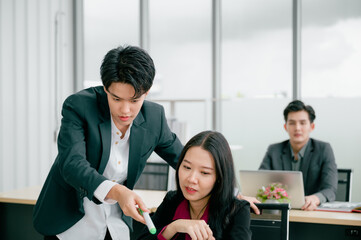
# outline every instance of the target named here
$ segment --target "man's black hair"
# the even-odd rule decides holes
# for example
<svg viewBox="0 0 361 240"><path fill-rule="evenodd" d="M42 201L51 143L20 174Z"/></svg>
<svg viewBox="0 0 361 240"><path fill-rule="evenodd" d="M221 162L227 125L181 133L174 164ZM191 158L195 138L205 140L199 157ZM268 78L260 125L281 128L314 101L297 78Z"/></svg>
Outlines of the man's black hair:
<svg viewBox="0 0 361 240"><path fill-rule="evenodd" d="M121 47L115 48L109 51L105 56L100 69L101 77L103 85L107 91L111 83L118 82L133 85L135 92L134 98L138 98L149 90L152 86L155 74L155 69L154 64L152 59L146 51L138 47L132 46L125 47Z"/></svg>
<svg viewBox="0 0 361 240"><path fill-rule="evenodd" d="M298 100L293 100L295 101L290 102L286 108L285 108L283 113L285 121L287 122L288 118L288 114L291 112L305 111L308 113L309 117L310 123L313 123L316 117L314 109L309 105L305 105L302 101Z"/></svg>

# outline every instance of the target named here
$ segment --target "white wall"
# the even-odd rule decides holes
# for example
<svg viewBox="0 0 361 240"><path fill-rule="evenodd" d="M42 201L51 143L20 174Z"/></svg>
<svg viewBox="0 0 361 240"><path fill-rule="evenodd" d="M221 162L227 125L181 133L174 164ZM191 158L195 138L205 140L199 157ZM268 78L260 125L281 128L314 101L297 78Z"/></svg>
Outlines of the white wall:
<svg viewBox="0 0 361 240"><path fill-rule="evenodd" d="M54 131L58 128L57 123L60 118L60 108L64 98L73 91L73 17L72 0L0 0L0 148L0 192L35 185L41 185L47 175L56 153L56 145L54 139Z"/></svg>

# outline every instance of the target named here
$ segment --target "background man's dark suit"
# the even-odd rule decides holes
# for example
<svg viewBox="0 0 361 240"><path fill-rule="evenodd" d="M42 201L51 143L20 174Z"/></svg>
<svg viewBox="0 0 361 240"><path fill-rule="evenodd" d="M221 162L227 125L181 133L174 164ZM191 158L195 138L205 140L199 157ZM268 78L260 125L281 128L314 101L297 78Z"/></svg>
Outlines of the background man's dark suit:
<svg viewBox="0 0 361 240"><path fill-rule="evenodd" d="M63 106L62 113L63 117L58 139L58 155L52 167L40 194L34 210L34 228L43 235L56 235L66 230L72 226L84 216L83 201L84 196L95 202L100 203L93 195L96 189L106 178L102 175L109 159L111 142L111 117L106 94L102 86L87 89L68 97ZM179 155L183 147L176 135L169 130L165 116L163 107L155 103L144 101L142 108L133 122L129 139L129 154L128 175L125 184L131 190L140 176L150 155L154 151L174 168L178 160ZM123 216L124 221L131 226L131 218Z"/></svg>
<svg viewBox="0 0 361 240"><path fill-rule="evenodd" d="M336 196L337 184L337 168L334 155L330 144L310 138L302 161L300 170L302 171L305 191L306 196L314 194L318 192L322 193L326 197L327 201L334 201ZM291 163L292 157L289 140L283 142L271 145L269 147L259 169L272 170L292 170L292 166Z"/></svg>

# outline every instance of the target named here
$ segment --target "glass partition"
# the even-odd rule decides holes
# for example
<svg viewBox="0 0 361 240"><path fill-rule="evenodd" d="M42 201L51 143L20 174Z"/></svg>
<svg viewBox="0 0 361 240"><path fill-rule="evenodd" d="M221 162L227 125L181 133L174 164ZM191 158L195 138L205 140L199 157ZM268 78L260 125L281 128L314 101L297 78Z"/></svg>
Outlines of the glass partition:
<svg viewBox="0 0 361 240"><path fill-rule="evenodd" d="M101 1L95 0L88 0L83 1L84 9L84 87L101 85L100 74L100 65L106 53L111 49L119 46L128 45L139 45L139 2L131 0L105 0Z"/></svg>
<svg viewBox="0 0 361 240"><path fill-rule="evenodd" d="M227 98L290 98L292 94L292 6L292 1L275 1L259 0L255 1L237 0L230 0L222 2L222 75L222 97Z"/></svg>
<svg viewBox="0 0 361 240"><path fill-rule="evenodd" d="M302 95L305 102L313 106L316 112L315 130L312 134L313 137L330 143L335 155L338 168L350 168L354 170L351 189L351 201L360 201L361 197L360 187L361 175L357 174L361 171L360 159L361 151L359 140L361 136L361 83L360 79L361 73L361 1L355 0L316 0L302 0L302 7L302 85Z"/></svg>
<svg viewBox="0 0 361 240"><path fill-rule="evenodd" d="M150 97L157 99L205 99L211 97L211 5L211 1L207 0L199 0L195 1L191 0L176 1L162 0L153 0L149 1L150 31L150 47L149 51L155 62L157 70L157 74L153 88L150 93Z"/></svg>
<svg viewBox="0 0 361 240"><path fill-rule="evenodd" d="M292 1L274 1L260 0L254 1L238 0L222 1L222 84L222 131L231 144L236 170L236 175L238 180L238 169L253 170L258 169L269 144L286 139L287 135L283 129L283 119L282 115L283 109L288 103L292 96Z"/></svg>
<svg viewBox="0 0 361 240"><path fill-rule="evenodd" d="M316 0L303 0L302 3L302 63L301 74L302 78L301 89L301 93L303 97L311 98L328 97L361 97L361 80L360 82L361 70L360 66L361 60L361 1L357 0Z"/></svg>

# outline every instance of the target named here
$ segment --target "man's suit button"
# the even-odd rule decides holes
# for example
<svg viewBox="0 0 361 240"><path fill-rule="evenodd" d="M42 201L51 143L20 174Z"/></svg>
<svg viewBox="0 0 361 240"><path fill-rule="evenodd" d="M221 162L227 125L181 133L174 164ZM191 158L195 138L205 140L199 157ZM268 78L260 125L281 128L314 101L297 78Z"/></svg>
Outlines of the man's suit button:
<svg viewBox="0 0 361 240"><path fill-rule="evenodd" d="M80 187L79 190L79 195L81 198L85 197L86 193L87 193L85 189Z"/></svg>

